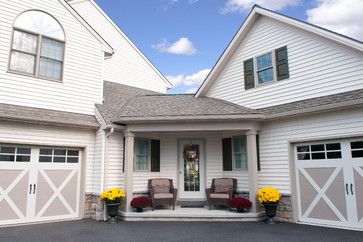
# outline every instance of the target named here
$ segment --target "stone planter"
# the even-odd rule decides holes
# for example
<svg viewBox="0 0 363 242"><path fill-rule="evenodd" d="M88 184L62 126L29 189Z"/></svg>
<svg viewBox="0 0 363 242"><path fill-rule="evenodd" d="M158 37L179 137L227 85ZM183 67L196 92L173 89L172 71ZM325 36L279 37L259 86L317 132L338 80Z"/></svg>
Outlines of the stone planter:
<svg viewBox="0 0 363 242"><path fill-rule="evenodd" d="M106 204L107 210L107 214L109 215L110 219L109 218L108 223L113 224L118 223L118 214L120 203L116 203L118 204Z"/></svg>
<svg viewBox="0 0 363 242"><path fill-rule="evenodd" d="M275 224L274 220L272 219L276 216L276 212L278 203L263 203L264 209L265 207L265 212L267 217L267 221L265 221L269 224Z"/></svg>

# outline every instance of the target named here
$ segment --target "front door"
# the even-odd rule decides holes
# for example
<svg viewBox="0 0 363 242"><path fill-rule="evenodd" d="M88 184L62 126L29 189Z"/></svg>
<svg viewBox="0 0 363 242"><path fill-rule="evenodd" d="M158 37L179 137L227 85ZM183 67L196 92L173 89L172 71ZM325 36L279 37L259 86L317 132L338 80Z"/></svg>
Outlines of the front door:
<svg viewBox="0 0 363 242"><path fill-rule="evenodd" d="M201 140L185 140L179 142L179 184L178 182L179 198L180 200L187 199L205 199L205 170L204 147L204 142Z"/></svg>

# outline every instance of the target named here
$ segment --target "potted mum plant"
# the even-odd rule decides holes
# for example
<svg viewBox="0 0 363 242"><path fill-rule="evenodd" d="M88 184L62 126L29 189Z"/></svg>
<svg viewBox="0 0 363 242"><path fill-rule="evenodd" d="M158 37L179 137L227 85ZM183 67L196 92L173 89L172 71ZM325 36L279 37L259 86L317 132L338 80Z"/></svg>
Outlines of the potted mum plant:
<svg viewBox="0 0 363 242"><path fill-rule="evenodd" d="M107 214L108 214L110 218L108 222L112 224L117 223L118 221L118 213L119 207L122 201L125 196L125 192L123 189L115 188L111 188L113 189L108 189L103 192L100 197L104 202L106 206L107 210Z"/></svg>
<svg viewBox="0 0 363 242"><path fill-rule="evenodd" d="M133 198L130 205L134 208L136 208L136 211L140 213L144 211L142 210L147 207L151 207L152 203L151 199L149 197L145 196L140 196L142 197L137 197Z"/></svg>
<svg viewBox="0 0 363 242"><path fill-rule="evenodd" d="M273 219L276 215L277 206L279 201L281 197L281 194L276 188L272 187L265 187L267 188L262 188L258 190L258 199L260 203L264 206L267 218L267 223L269 224L273 224L275 223Z"/></svg>
<svg viewBox="0 0 363 242"><path fill-rule="evenodd" d="M235 197L231 199L230 199L229 203L232 208L236 208L236 209L238 213L242 213L247 209L251 208L252 204L253 203L249 200L245 198L241 197Z"/></svg>

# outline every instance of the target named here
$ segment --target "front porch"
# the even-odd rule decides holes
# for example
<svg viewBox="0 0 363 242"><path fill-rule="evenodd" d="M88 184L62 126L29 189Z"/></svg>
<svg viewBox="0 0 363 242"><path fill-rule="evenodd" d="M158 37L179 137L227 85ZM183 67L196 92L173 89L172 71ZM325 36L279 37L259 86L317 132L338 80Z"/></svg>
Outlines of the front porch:
<svg viewBox="0 0 363 242"><path fill-rule="evenodd" d="M125 220L130 221L146 220L167 221L185 220L192 221L260 221L264 215L258 211L256 204L257 182L257 135L260 127L258 122L212 122L148 124L128 124L125 136L124 186L126 191L126 209L122 214ZM237 213L226 208L214 208L210 211L207 206L203 207L176 207L175 212L171 209L158 209L154 211L148 210L142 213L136 213L130 205L131 199L139 194L148 194L148 179L167 178L173 181L174 188L177 188L177 205L186 201L206 203L205 189L210 187L214 178L232 178L237 179L237 185L236 196L248 193L247 197L252 201L252 208L246 213ZM241 167L233 163L226 167L222 153L223 139L228 137L243 137L244 141L243 160L245 166ZM183 155L187 146L196 147L197 161L191 164L185 161ZM155 156L149 152L156 148L149 146L153 143L158 144L159 154ZM156 156L159 162L156 166L149 160ZM145 144L140 146L140 139L144 140ZM139 152L147 149L149 153ZM193 180L188 176L193 173ZM135 163L136 159L141 164Z"/></svg>
<svg viewBox="0 0 363 242"><path fill-rule="evenodd" d="M230 211L224 208L215 208L210 210L206 207L189 207L187 208L178 206L173 210L168 208L164 208L153 211L149 209L141 213L133 212L122 212L122 216L123 220L128 221L214 221L237 222L255 222L260 221L264 219L264 212L253 213L253 212L238 213L235 211Z"/></svg>

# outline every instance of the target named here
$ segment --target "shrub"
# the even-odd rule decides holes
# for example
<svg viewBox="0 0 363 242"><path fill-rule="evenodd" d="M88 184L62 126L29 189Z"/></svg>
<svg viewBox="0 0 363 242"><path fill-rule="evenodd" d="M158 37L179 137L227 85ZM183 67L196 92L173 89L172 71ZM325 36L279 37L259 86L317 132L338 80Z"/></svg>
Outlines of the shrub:
<svg viewBox="0 0 363 242"><path fill-rule="evenodd" d="M247 209L251 208L252 204L253 203L249 200L245 198L240 197L237 197L230 199L229 203L231 207L239 209Z"/></svg>
<svg viewBox="0 0 363 242"><path fill-rule="evenodd" d="M132 199L131 204L132 207L137 208L142 208L151 207L152 203L151 199L149 197L145 196L140 196L142 197L137 197Z"/></svg>

